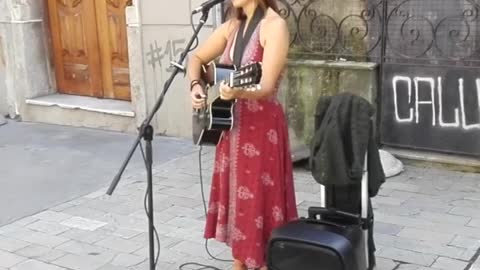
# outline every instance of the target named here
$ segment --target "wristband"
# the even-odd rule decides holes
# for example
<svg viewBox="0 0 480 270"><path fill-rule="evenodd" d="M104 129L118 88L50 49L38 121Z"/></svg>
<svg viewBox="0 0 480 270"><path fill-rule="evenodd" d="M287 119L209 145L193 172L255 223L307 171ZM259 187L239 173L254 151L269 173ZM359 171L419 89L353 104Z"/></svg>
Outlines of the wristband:
<svg viewBox="0 0 480 270"><path fill-rule="evenodd" d="M192 80L190 86L190 91L192 91L193 87L196 85L201 85L203 88L203 85L200 80Z"/></svg>

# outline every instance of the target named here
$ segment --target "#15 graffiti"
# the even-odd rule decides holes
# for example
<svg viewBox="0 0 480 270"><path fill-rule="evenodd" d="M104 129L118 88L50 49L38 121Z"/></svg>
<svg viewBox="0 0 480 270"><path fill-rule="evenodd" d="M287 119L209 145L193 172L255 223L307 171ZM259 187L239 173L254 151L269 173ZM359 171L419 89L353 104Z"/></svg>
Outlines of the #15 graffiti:
<svg viewBox="0 0 480 270"><path fill-rule="evenodd" d="M156 69L157 64L162 70L164 67L166 72L172 72L174 68L169 64L173 61L176 61L178 57L184 50L186 39L175 39L173 40L167 40L163 47L159 47L158 43L156 40L149 45L149 50L146 54L146 58L148 59L148 64L152 66L153 69ZM186 61L187 63L188 59L187 57Z"/></svg>

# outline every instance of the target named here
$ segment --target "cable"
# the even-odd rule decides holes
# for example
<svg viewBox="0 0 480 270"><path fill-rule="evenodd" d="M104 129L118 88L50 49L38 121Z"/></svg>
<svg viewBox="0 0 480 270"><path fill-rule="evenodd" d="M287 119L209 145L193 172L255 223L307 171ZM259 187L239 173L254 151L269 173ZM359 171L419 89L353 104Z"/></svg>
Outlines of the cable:
<svg viewBox="0 0 480 270"><path fill-rule="evenodd" d="M207 216L207 206L205 194L204 189L203 176L202 171L202 167L201 156L203 148L204 147L200 146L199 153L199 159L198 157L199 163L199 171L201 188L201 192L203 204L204 208L205 216ZM231 260L219 259L211 254L208 248L208 238L205 242L205 247L208 254L211 258L218 261L229 262L234 262Z"/></svg>
<svg viewBox="0 0 480 270"><path fill-rule="evenodd" d="M201 183L201 193L204 210L205 216L207 216L207 206L205 194L204 190L204 186L202 170L202 164L201 160L203 147L201 146L200 146L198 158L200 185ZM182 270L186 266L201 266L197 270L211 269L216 270L223 270L212 266L206 265L198 263L193 262L189 262L183 264L179 266L179 269ZM205 242L205 248L208 255L213 259L217 261L226 262L233 262L233 260L230 260L220 259L212 255L208 247L208 239L206 239Z"/></svg>
<svg viewBox="0 0 480 270"><path fill-rule="evenodd" d="M156 268L160 254L160 241L157 230L156 229L154 224L153 226L153 230L157 243L157 252L156 257L154 261L154 269L156 269ZM144 198L144 209L147 216L147 217L151 216L149 214L149 210L147 206L147 200L150 189L147 187ZM148 166L142 143L140 141L140 149L145 165L148 171ZM153 188L153 184L152 182L152 187L150 188Z"/></svg>
<svg viewBox="0 0 480 270"><path fill-rule="evenodd" d="M195 39L195 45L193 46L192 47L188 52L190 52L194 50L198 47L199 43L198 34ZM194 32L195 32L195 26L193 22L193 14L191 14L190 17L190 23Z"/></svg>

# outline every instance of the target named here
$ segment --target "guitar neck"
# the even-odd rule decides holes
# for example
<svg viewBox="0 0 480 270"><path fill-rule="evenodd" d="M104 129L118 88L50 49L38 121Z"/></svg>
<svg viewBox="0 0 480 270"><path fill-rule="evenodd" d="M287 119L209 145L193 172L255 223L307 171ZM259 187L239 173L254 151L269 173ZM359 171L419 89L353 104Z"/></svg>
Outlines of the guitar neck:
<svg viewBox="0 0 480 270"><path fill-rule="evenodd" d="M258 89L258 84L260 81L262 71L260 63L251 64L244 66L237 70L234 66L211 63L211 64L202 67L202 76L207 85L211 86L216 85L223 81L232 88L241 88L245 89L254 90Z"/></svg>

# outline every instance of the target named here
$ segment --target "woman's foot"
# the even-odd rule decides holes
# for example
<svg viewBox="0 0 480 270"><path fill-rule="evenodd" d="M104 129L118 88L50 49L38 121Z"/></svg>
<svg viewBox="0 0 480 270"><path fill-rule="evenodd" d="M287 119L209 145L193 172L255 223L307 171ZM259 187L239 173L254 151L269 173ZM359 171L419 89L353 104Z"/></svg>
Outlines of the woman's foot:
<svg viewBox="0 0 480 270"><path fill-rule="evenodd" d="M247 270L246 266L240 261L238 260L234 260L233 269L234 270Z"/></svg>

